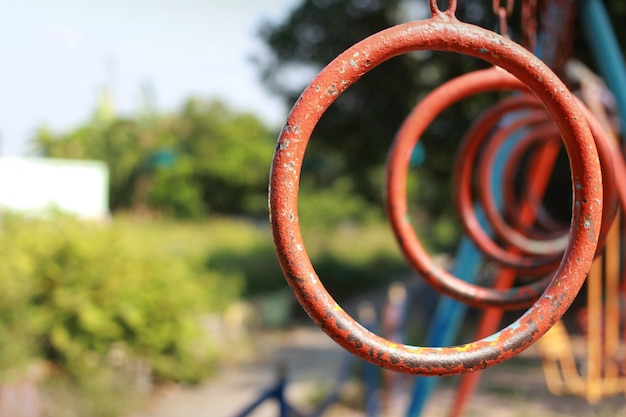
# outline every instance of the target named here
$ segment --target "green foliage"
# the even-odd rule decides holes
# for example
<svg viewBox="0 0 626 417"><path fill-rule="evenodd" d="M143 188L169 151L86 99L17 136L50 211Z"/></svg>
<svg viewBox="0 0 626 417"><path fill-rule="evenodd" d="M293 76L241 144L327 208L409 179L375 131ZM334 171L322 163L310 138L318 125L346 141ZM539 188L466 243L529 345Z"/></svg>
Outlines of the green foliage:
<svg viewBox="0 0 626 417"><path fill-rule="evenodd" d="M86 124L66 134L56 134L48 129L40 128L31 144L34 153L48 157L74 159L93 159L105 161L109 167L110 179L110 208L116 209L130 206L135 196L132 185L136 183L139 172L138 167L143 157L154 145L154 136L134 120L121 118L108 121L94 121Z"/></svg>
<svg viewBox="0 0 626 417"><path fill-rule="evenodd" d="M39 155L58 158L96 159L107 162L110 172L110 205L112 210L149 210L180 218L198 218L208 213L242 213L254 215L265 215L267 211L267 188L269 168L275 144L275 135L254 115L233 111L220 101L203 102L190 100L176 113L145 118L120 118L93 120L67 134L56 134L45 128L39 130L32 142L33 152Z"/></svg>
<svg viewBox="0 0 626 417"><path fill-rule="evenodd" d="M173 135L179 139L178 149L181 154L189 155L194 160L195 178L201 186L204 198L210 210L222 213L244 213L263 216L267 211L267 189L269 169L276 140L273 134L254 116L247 114L236 114L217 101L206 104L193 101L189 101L181 113L178 124L174 124Z"/></svg>
<svg viewBox="0 0 626 417"><path fill-rule="evenodd" d="M68 375L78 379L92 378L110 365L111 354L115 351L127 361L147 361L157 379L195 382L210 373L214 358L210 342L201 327L200 314L220 308L222 304L236 295L236 285L188 260L173 256L142 240L129 229L118 225L87 225L66 217L56 216L50 219L26 219L5 215L1 223L0 247L7 256L0 268L0 273L4 278L0 283L0 338L12 342L0 344L1 371L5 377L32 361L43 360L53 363Z"/></svg>
<svg viewBox="0 0 626 417"><path fill-rule="evenodd" d="M285 288L286 284L276 256L275 249L268 235L268 238L247 248L226 246L211 252L207 255L206 264L207 268L218 271L224 275L245 277L244 296L250 296L265 293Z"/></svg>
<svg viewBox="0 0 626 417"><path fill-rule="evenodd" d="M303 229L303 236L313 263L320 278L331 294L341 301L348 300L362 292L372 289L382 288L400 277L407 276L413 273L403 257L387 222L371 222L366 225L352 224L347 223L330 230L319 229L311 225Z"/></svg>

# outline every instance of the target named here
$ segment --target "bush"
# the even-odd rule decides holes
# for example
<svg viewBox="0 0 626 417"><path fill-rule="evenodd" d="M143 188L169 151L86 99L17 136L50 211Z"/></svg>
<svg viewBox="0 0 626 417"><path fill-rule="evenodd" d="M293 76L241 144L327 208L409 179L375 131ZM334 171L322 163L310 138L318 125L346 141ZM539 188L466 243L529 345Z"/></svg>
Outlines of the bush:
<svg viewBox="0 0 626 417"><path fill-rule="evenodd" d="M199 321L200 315L211 308L212 297L217 297L215 286L226 280L155 247L131 232L128 227L95 225L88 225L63 216L56 216L50 219L27 219L5 215L0 226L0 249L5 256L0 268L0 337L11 342L0 344L0 370L3 378L9 378L34 361L44 360L52 363L68 376L75 378L91 377L109 367L114 356L117 363L146 362L157 379L192 382L198 381L209 373L215 357ZM219 295L224 301L237 290L232 284Z"/></svg>

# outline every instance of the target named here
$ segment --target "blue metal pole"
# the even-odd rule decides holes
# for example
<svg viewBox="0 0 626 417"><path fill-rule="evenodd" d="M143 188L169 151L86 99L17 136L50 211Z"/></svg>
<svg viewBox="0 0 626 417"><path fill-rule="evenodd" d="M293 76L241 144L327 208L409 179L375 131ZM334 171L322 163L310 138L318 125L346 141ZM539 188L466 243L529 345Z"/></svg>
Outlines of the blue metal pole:
<svg viewBox="0 0 626 417"><path fill-rule="evenodd" d="M454 344L467 310L467 306L448 297L440 296L426 339L426 346L449 346ZM469 237L464 237L457 251L455 264L452 270L452 274L468 282L476 282L478 269L484 259ZM428 399L439 383L440 378L434 377L416 377L411 398L411 402L407 411L407 417L418 417L427 403ZM503 145L493 168L496 173L503 172L506 159L518 135L514 137ZM502 206L502 175L494 175L492 186L494 190L494 198L497 205ZM488 231L487 220L481 208L476 206L476 214L482 226Z"/></svg>
<svg viewBox="0 0 626 417"><path fill-rule="evenodd" d="M468 307L448 297L441 296L438 303L429 328L425 345L430 346L448 346L453 344ZM482 261L482 257L470 239L465 237L462 241L456 255L456 263L451 273L470 282L475 280L477 270ZM418 417L427 403L428 399L439 383L440 379L435 377L415 377L411 398L411 402L407 411L407 417ZM477 210L478 215L482 214Z"/></svg>
<svg viewBox="0 0 626 417"><path fill-rule="evenodd" d="M601 0L579 0L579 13L586 36L599 69L609 88L613 93L616 99L620 121L620 133L622 137L626 136L626 67L623 54L612 27L606 8Z"/></svg>
<svg viewBox="0 0 626 417"><path fill-rule="evenodd" d="M368 417L378 417L380 410L380 395L381 373L381 369L377 366L365 361L361 361L363 365L363 373L365 389L365 415ZM378 315L374 305L365 301L359 307L359 320L365 328L375 333L378 326Z"/></svg>

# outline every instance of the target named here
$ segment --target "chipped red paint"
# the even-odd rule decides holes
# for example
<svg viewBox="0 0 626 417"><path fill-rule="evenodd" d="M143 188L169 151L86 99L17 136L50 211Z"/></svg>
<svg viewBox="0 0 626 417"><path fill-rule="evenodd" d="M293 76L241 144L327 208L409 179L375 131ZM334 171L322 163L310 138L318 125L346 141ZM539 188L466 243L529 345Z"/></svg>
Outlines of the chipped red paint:
<svg viewBox="0 0 626 417"><path fill-rule="evenodd" d="M601 176L597 153L587 125L572 96L560 80L539 60L518 45L494 33L456 20L452 1L448 12L438 12L435 2L431 0L432 19L399 25L380 32L352 46L325 67L304 91L294 106L279 137L271 170L269 199L271 225L281 267L298 300L315 323L340 345L357 356L374 364L400 372L427 375L439 375L465 373L497 364L524 350L545 333L561 316L571 303L584 281L594 255L601 217ZM502 67L514 74L540 98L559 127L572 162L575 206L570 243L550 285L536 303L516 321L496 334L478 341L455 347L417 347L394 343L369 332L341 309L326 290L317 275L306 252L299 227L297 206L300 172L307 144L316 125L325 111L346 89L374 67L395 56L415 50L433 50L455 52L480 58Z"/></svg>

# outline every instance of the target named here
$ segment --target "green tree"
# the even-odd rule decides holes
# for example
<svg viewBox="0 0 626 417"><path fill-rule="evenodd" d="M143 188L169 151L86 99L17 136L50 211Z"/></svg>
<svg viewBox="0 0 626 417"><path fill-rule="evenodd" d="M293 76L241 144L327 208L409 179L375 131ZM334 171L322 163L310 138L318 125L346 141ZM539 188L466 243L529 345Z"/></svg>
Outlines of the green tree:
<svg viewBox="0 0 626 417"><path fill-rule="evenodd" d="M217 212L263 215L267 212L267 188L270 163L275 145L275 134L255 116L251 114L234 112L220 102L203 103L193 100L189 100L178 115L172 121L171 134L178 139L174 149L178 154L187 156L188 161L192 166L193 178L199 186L208 209Z"/></svg>
<svg viewBox="0 0 626 417"><path fill-rule="evenodd" d="M95 118L67 134L57 134L45 128L39 130L32 142L33 152L48 157L103 160L108 164L110 172L110 206L112 210L131 210L144 209L155 210L171 216L187 218L201 216L209 212L265 215L267 208L267 188L269 167L275 143L275 134L254 115L233 110L221 101L201 101L190 99L175 113L163 115L152 115L148 118Z"/></svg>

